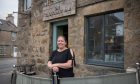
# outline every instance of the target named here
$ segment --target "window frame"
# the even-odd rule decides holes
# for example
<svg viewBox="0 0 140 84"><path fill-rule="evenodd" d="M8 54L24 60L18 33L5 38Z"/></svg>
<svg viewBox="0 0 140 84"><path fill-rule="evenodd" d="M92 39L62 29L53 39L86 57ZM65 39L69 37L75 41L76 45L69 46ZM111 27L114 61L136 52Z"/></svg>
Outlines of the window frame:
<svg viewBox="0 0 140 84"><path fill-rule="evenodd" d="M124 59L123 59L123 62L123 63L119 63L115 62L117 63L113 62L105 62L105 60L103 61L99 61L96 59L89 59L88 56L88 43L89 45L88 38L88 34L89 28L88 30L89 26L89 18L91 17L102 16L103 14L103 20L102 31L103 35L102 33L102 39L100 40L104 40L102 42L102 49L100 49L104 52L102 53L101 53L104 59L105 57L105 52L104 48L105 44L105 15L115 13L123 12L124 13L123 9L118 9L120 10L111 11L103 13L91 15L85 16L85 40L84 38L85 42L85 60L84 58L85 64L92 65L103 66L108 67L119 68L123 69L124 67ZM126 58L125 57L124 52L124 45L123 48L123 58ZM124 39L123 40L123 45L124 43ZM123 29L124 31L124 27L123 25ZM124 33L123 36L124 37Z"/></svg>

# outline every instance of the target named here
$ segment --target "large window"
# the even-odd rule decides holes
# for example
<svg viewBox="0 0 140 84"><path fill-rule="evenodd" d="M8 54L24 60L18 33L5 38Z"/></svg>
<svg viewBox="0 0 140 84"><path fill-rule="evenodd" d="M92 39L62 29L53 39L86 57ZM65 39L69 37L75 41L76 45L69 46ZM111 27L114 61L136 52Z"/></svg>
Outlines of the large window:
<svg viewBox="0 0 140 84"><path fill-rule="evenodd" d="M87 21L86 36L86 63L89 64L101 65L106 66L110 66L114 67L123 68L124 56L124 25L123 27L124 21L124 13L122 12L114 12L116 13L104 14L106 15L91 16L87 17Z"/></svg>
<svg viewBox="0 0 140 84"><path fill-rule="evenodd" d="M32 0L24 0L24 11L30 10L31 8L31 6Z"/></svg>

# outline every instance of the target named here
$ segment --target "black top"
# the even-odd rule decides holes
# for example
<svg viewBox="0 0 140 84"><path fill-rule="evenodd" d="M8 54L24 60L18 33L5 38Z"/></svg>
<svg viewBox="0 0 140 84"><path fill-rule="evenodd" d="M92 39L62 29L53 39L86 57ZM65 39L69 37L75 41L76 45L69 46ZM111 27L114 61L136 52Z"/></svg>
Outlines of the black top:
<svg viewBox="0 0 140 84"><path fill-rule="evenodd" d="M49 59L49 61L52 61L52 64L59 63L65 63L69 60L72 60L72 56L69 48L65 50L61 52L60 52L56 50L52 52L52 54ZM73 68L74 67L72 67L67 69L59 68L59 72L57 73L60 78L67 77L74 77Z"/></svg>

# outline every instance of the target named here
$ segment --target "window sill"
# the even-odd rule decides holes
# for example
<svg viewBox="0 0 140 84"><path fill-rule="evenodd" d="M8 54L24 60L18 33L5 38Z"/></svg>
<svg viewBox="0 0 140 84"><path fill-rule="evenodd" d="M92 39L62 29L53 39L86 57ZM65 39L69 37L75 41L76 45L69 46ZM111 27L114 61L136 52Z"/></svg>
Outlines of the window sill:
<svg viewBox="0 0 140 84"><path fill-rule="evenodd" d="M110 68L123 69L124 69L124 67L123 63L119 63L115 62L117 63L113 62L109 62L97 61L93 60L95 61L91 60L87 60L86 64L88 65L97 66L105 67Z"/></svg>

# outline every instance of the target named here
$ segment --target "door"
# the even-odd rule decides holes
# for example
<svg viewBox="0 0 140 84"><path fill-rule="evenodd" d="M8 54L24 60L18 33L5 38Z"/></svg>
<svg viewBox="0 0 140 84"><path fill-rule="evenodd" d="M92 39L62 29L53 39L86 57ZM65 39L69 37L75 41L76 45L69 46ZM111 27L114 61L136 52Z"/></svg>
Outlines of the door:
<svg viewBox="0 0 140 84"><path fill-rule="evenodd" d="M61 22L57 22L53 23L53 50L56 50L57 48L57 37L60 35L62 35L66 37L67 43L68 41L68 25L67 21L59 21Z"/></svg>

